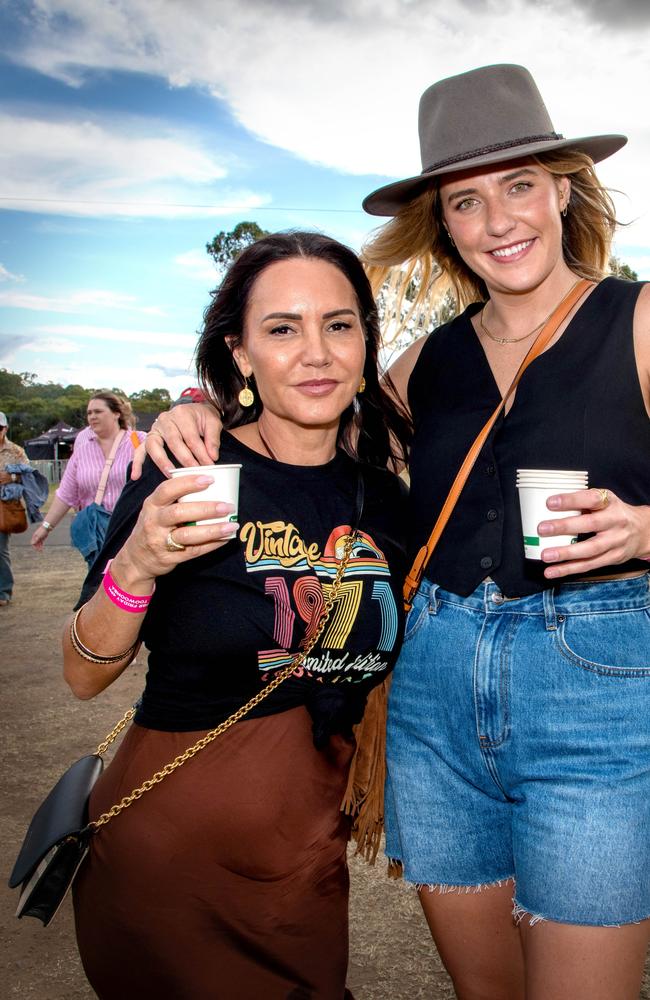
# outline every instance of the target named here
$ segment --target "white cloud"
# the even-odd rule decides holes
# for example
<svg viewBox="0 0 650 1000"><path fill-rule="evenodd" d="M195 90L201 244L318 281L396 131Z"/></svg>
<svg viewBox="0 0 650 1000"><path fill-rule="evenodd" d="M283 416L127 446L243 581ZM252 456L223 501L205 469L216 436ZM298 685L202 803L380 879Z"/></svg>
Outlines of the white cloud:
<svg viewBox="0 0 650 1000"><path fill-rule="evenodd" d="M557 129L570 137L618 130L630 134L630 147L600 168L605 181L630 195L628 242L650 247L650 195L646 178L650 152L650 130L647 123L649 21L647 2L628 0L616 5L597 0L392 0L357 0L353 3L285 0L191 0L36 0L31 5L30 31L23 47L9 53L12 59L79 88L89 70L117 69L165 77L172 86L198 86L225 100L241 123L260 138L307 160L349 173L406 176L420 171L417 135L418 96L433 80L491 62L518 62L529 66L539 83ZM8 178L28 199L21 207L42 211L38 196L71 197L72 204L51 210L71 214L173 215L242 212L260 205L265 198L252 192L224 192L218 208L159 208L151 203L195 201L195 185L214 185L219 170L228 166L179 136L121 134L120 129L84 122L49 125L41 122L35 139L19 135L20 161L26 173ZM50 134L58 148L73 149L83 162L98 163L99 179L70 185L76 168L69 158L55 159L53 178L48 178L49 160L38 137ZM83 199L139 201L142 204L89 209ZM170 179L193 178L190 188L182 181L183 197L171 198ZM30 173L32 155L38 164L33 179ZM108 156L105 172L100 158L105 148Z"/></svg>
<svg viewBox="0 0 650 1000"><path fill-rule="evenodd" d="M165 311L155 306L139 306L134 296L108 290L90 289L70 292L64 296L45 296L13 291L0 292L0 306L19 309L60 313L80 313L94 308L122 310L148 315L163 316Z"/></svg>
<svg viewBox="0 0 650 1000"><path fill-rule="evenodd" d="M87 70L121 69L164 76L173 86L198 85L225 99L244 126L263 139L309 160L348 172L403 176L419 172L416 105L421 91L435 79L490 62L521 62L530 67L541 87L555 123L564 134L577 136L605 131L628 131L633 141L630 154L619 154L607 179L630 193L635 217L650 209L645 166L650 159L650 132L645 125L648 83L647 50L650 39L649 19L636 17L628 31L601 0L541 4L518 0L499 1L450 0L357 0L354 4L268 0L192 0L192 4L164 0L36 0L27 47L11 54L16 60L79 87ZM194 149L178 151L171 142L170 167L204 181L216 167L212 159ZM95 126L82 124L72 131L73 146L82 152L99 137ZM146 172L152 140L144 138L135 150L134 169ZM126 144L110 134L109 161L121 163ZM636 223L639 240L650 243L650 222ZM644 7L634 0L622 4L630 16ZM254 206L244 201L235 210ZM78 202L72 211L84 213Z"/></svg>
<svg viewBox="0 0 650 1000"><path fill-rule="evenodd" d="M80 352L81 346L68 340L56 339L39 339L30 343L23 348L28 351L45 354L75 354Z"/></svg>
<svg viewBox="0 0 650 1000"><path fill-rule="evenodd" d="M36 373L39 381L44 382L50 381L64 385L71 384L78 384L89 387L115 386L120 388L128 394L143 389L152 389L158 387L167 388L172 398L176 399L184 388L196 381L186 374L165 376L159 369L153 369L142 363L128 366L97 364L90 361L85 364L82 360L73 364L61 364L47 360L42 363L35 362Z"/></svg>
<svg viewBox="0 0 650 1000"><path fill-rule="evenodd" d="M178 266L183 275L192 279L199 281L210 288L214 288L218 278L218 273L214 263L207 253L198 249L192 249L174 257L174 262Z"/></svg>
<svg viewBox="0 0 650 1000"><path fill-rule="evenodd" d="M21 282L25 280L24 276L14 274L7 269L1 262L0 265L0 282L4 281Z"/></svg>
<svg viewBox="0 0 650 1000"><path fill-rule="evenodd" d="M190 352L194 350L197 342L197 335L175 332L168 332L100 326L84 324L47 324L37 328L39 333L57 336L134 344L143 344L156 348L167 347L174 348L185 347Z"/></svg>
<svg viewBox="0 0 650 1000"><path fill-rule="evenodd" d="M0 208L81 216L189 218L238 212L265 204L269 196L222 184L228 173L225 164L203 150L195 139L154 121L124 116L116 120L100 122L92 120L53 120L6 113L0 116Z"/></svg>

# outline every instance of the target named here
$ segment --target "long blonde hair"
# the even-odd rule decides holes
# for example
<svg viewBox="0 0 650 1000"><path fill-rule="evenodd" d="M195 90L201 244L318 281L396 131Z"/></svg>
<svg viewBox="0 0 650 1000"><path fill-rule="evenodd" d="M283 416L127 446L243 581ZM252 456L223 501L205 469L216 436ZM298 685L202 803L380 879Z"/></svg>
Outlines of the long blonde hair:
<svg viewBox="0 0 650 1000"><path fill-rule="evenodd" d="M387 287L394 298L396 315L403 314L400 330L411 320L424 330L443 299L450 294L458 311L474 301L485 301L488 297L486 285L464 262L451 242L444 227L439 192L439 182L436 178L429 189L405 206L399 214L374 232L362 248L361 255L375 295ZM607 273L611 244L617 224L612 198L596 176L593 162L587 154L574 150L544 152L532 160L556 178L567 176L571 181L571 194L567 214L563 221L563 254L568 267L580 277L598 281ZM411 304L405 310L405 300ZM406 293L415 289L414 296Z"/></svg>

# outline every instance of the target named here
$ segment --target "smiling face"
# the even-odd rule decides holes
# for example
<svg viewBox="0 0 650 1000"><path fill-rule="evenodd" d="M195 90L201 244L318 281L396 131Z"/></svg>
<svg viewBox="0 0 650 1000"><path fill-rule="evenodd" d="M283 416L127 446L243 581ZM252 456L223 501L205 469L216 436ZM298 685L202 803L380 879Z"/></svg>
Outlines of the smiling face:
<svg viewBox="0 0 650 1000"><path fill-rule="evenodd" d="M257 278L251 290L245 315L242 342L232 350L242 375L255 377L256 389L262 401L267 418L276 418L304 427L337 428L340 416L351 402L359 386L365 359L365 336L355 291L345 275L334 265L322 260L297 257L272 263Z"/></svg>
<svg viewBox="0 0 650 1000"><path fill-rule="evenodd" d="M92 431L100 438L107 438L113 436L119 428L119 414L112 411L104 399L91 399L88 404L87 411L87 415L88 423Z"/></svg>
<svg viewBox="0 0 650 1000"><path fill-rule="evenodd" d="M444 221L459 253L469 268L484 281L490 291L523 292L536 287L552 275L566 273L567 267L562 254L562 231L561 212L568 202L571 182L565 177L556 178L532 160L522 159L476 171L458 172L443 181L439 188Z"/></svg>

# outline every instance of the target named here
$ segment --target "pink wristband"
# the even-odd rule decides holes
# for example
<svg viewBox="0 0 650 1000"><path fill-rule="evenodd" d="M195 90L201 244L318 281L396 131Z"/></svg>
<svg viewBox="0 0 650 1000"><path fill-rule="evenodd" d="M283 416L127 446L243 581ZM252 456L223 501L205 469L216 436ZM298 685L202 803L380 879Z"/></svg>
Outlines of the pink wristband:
<svg viewBox="0 0 650 1000"><path fill-rule="evenodd" d="M111 601L117 606L123 610L133 613L142 613L146 611L153 595L145 596L132 595L122 590L116 583L112 577L108 566L103 577L103 584L105 592Z"/></svg>

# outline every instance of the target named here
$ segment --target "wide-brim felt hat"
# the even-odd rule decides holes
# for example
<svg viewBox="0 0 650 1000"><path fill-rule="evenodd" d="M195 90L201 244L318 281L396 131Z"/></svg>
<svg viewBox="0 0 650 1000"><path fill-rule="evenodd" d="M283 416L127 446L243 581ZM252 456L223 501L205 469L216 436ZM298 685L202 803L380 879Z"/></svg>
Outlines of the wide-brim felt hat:
<svg viewBox="0 0 650 1000"><path fill-rule="evenodd" d="M418 122L422 167L420 174L380 187L364 199L363 207L369 214L381 216L395 215L409 202L425 191L437 176L554 150L573 149L587 153L595 163L603 160L625 145L628 138L620 133L568 139L556 132L537 86L528 70L519 65L501 64L487 66L441 80L428 88L421 97Z"/></svg>

